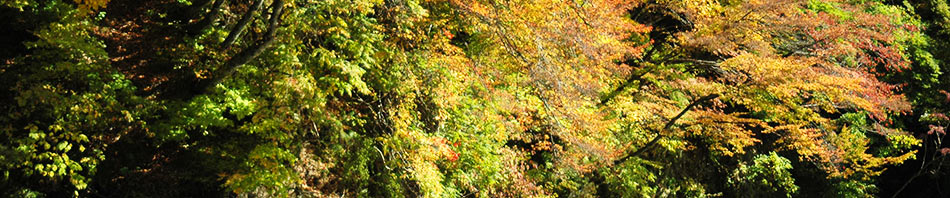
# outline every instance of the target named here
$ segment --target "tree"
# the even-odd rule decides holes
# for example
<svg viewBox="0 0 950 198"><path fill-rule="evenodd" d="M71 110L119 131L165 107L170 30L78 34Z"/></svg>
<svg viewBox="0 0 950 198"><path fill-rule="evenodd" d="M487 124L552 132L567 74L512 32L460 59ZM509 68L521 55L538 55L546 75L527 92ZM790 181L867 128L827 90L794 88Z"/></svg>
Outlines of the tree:
<svg viewBox="0 0 950 198"><path fill-rule="evenodd" d="M253 196L457 197L820 196L870 196L877 177L888 166L899 164L915 155L911 148L920 142L891 121L910 113L911 105L931 104L927 87L940 87L939 73L919 24L903 8L878 1L806 1L536 0L321 0L43 1L21 0L1 3L18 35L2 41L26 46L2 51L0 110L9 115L0 118L0 193L13 196L194 197ZM911 76L929 80L909 83Z"/></svg>

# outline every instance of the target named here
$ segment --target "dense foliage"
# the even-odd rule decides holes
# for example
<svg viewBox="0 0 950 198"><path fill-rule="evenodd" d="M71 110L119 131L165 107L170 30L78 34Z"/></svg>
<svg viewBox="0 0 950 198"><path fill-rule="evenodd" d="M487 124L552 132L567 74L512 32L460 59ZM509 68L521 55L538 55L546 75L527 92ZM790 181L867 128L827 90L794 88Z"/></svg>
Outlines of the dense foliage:
<svg viewBox="0 0 950 198"><path fill-rule="evenodd" d="M864 197L900 195L946 196L940 189L948 184L945 159L950 150L944 143L950 117L950 6L944 0L569 0L151 0L4 0L0 6L5 31L0 40L0 194L12 197L698 197Z"/></svg>

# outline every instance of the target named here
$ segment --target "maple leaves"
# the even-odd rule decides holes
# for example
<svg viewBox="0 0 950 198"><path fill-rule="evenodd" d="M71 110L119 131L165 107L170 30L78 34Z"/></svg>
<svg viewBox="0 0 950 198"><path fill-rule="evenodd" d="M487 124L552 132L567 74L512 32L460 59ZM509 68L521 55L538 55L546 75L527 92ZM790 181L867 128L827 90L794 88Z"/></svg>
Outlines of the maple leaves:
<svg viewBox="0 0 950 198"><path fill-rule="evenodd" d="M906 150L919 142L902 131L889 128L888 119L909 109L897 86L880 81L881 73L911 69L902 45L909 40L893 37L920 31L896 17L902 10L871 1L733 0L569 0L279 1L227 2L220 0L194 6L209 13L202 19L175 20L140 33L156 34L177 31L186 36L167 50L181 53L147 55L144 62L166 60L186 78L197 72L199 81L209 73L213 79L197 92L178 100L152 96L123 98L135 89L119 78L93 87L113 87L99 93L29 82L35 88L16 87L20 103L82 104L75 107L59 105L52 112L72 110L89 117L72 117L44 125L4 124L11 130L28 127L30 133L18 143L29 144L55 136L41 134L45 127L58 134L62 125L85 130L103 128L104 123L114 123L125 133L139 132L144 138L123 140L126 148L153 144L166 150L147 163L166 165L176 157L217 165L201 173L220 177L215 179L199 178L233 193L284 196L302 191L319 195L396 196L631 196L640 195L703 196L719 192L740 193L725 188L762 190L761 194L790 196L799 191L790 170L817 166L823 176L865 189L885 165L898 164L915 154ZM62 41L81 53L64 61L107 68L107 56L95 42L70 43L54 35L71 33L39 31L41 41ZM53 154L88 157L92 142L77 132L46 143ZM39 167L42 173L58 178L68 176L79 190L89 178L69 171L94 167L99 160ZM101 9L108 1L75 0L81 9ZM87 67L54 67L74 76L88 71ZM929 134L945 135L944 126L934 126ZM136 164L118 164L154 176ZM82 82L103 80L91 77L71 79ZM116 182L127 175L109 172ZM33 100L29 98L54 98L58 101ZM207 156L211 159L194 159L189 156ZM169 13L157 11L157 19ZM238 51L232 58L220 57Z"/></svg>
<svg viewBox="0 0 950 198"><path fill-rule="evenodd" d="M677 37L678 41L687 47L696 48L726 57L739 55L743 52L750 52L766 54L772 53L770 40L776 32L788 28L785 18L791 18L801 5L801 1L786 0L768 1L731 1L727 3L722 3L717 1L699 0L691 0L689 1L671 1L667 3L674 9L684 13L686 18L694 25L693 30L680 33Z"/></svg>
<svg viewBox="0 0 950 198"><path fill-rule="evenodd" d="M896 152L883 156L867 153L869 137L864 136L868 124L853 126L835 120L839 115L858 112L876 122L886 122L889 115L907 112L910 106L901 95L895 94L896 86L879 81L878 69L899 70L906 69L908 62L895 46L898 41L887 35L913 31L915 27L899 24L892 8L873 3L855 4L843 2L791 1L750 1L732 2L700 1L653 2L655 7L668 8L680 14L671 16L690 26L690 30L674 33L673 44L651 46L657 48L664 47L680 54L655 54L647 60L664 69L652 71L640 78L658 79L644 95L683 101L679 94L690 96L721 94L720 99L686 116L682 133L669 139L687 141L686 149L694 148L688 144L703 145L718 155L731 156L745 153L750 146L770 145L782 150L792 150L805 160L829 164L821 168L833 177L846 178L856 174L862 176L855 181L866 181L880 173L884 164L897 164L912 156L913 152ZM909 136L903 132L877 133L890 139ZM896 147L905 149L916 143L895 141ZM776 142L761 142L762 137L778 136ZM628 105L620 101L631 99L619 97L616 106ZM661 102L655 98L642 97L642 100ZM676 73L681 67L687 73Z"/></svg>
<svg viewBox="0 0 950 198"><path fill-rule="evenodd" d="M471 1L449 1L459 7L467 27L458 31L481 33L472 38L484 45L498 46L498 49L486 49L478 53L468 53L469 60L451 65L452 69L471 77L475 86L487 88L485 94L494 95L505 113L518 117L512 128L526 130L537 127L568 142L572 149L580 149L569 153L579 152L608 153L605 144L596 143L599 136L606 134L606 120L602 120L603 115L594 107L594 100L610 78L627 70L627 66L614 63L622 57L633 56L643 49L624 40L632 33L647 31L646 27L633 23L624 17L624 12L632 2L614 1L548 1L520 2L507 1L491 2ZM586 162L576 161L574 157L566 157L575 154L564 154L564 163L585 167ZM470 43L468 50L474 49Z"/></svg>

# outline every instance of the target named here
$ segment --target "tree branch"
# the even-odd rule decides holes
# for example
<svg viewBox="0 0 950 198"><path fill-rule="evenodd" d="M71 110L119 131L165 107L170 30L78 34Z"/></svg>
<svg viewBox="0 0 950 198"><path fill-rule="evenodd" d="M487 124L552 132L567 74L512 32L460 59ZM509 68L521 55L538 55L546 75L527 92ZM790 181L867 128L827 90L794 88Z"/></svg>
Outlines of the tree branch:
<svg viewBox="0 0 950 198"><path fill-rule="evenodd" d="M268 28L262 39L258 41L253 45L246 48L231 58L220 68L209 82L200 84L197 88L197 95L205 93L218 84L226 78L232 75L236 72L238 68L249 62L258 56L272 44L276 35L276 29L279 27L280 19L283 9L283 0L276 0L272 3L271 7L273 14L268 23Z"/></svg>
<svg viewBox="0 0 950 198"><path fill-rule="evenodd" d="M222 44L222 47L226 49L235 42L238 36L245 30L247 26L250 22L253 17L255 12L261 8L264 0L255 0L254 2L248 10L242 17L238 22L232 29Z"/></svg>
<svg viewBox="0 0 950 198"><path fill-rule="evenodd" d="M670 129L676 121L680 118L687 112L694 107L699 105L699 103L714 99L720 96L717 94L711 94L698 99L692 102L688 105L679 113L668 121L661 130L655 132L658 134L649 142L634 152L628 155L613 161L611 165L615 165L620 164L624 162L630 158L635 157L639 155L654 145L664 136L662 132Z"/></svg>
<svg viewBox="0 0 950 198"><path fill-rule="evenodd" d="M719 64L719 62L715 61L704 60L685 58L681 59L670 60L670 63L689 63L706 66L713 67L717 67Z"/></svg>
<svg viewBox="0 0 950 198"><path fill-rule="evenodd" d="M602 106L607 104L611 100L617 96L635 81L641 80L641 77L654 70L651 68L644 68L640 70L639 69L637 74L632 74L626 81L619 85L616 89L612 91L599 102L597 106ZM658 46L653 46L647 51L641 59L636 61L640 63L646 62L651 60L651 56L656 50Z"/></svg>
<svg viewBox="0 0 950 198"><path fill-rule="evenodd" d="M936 159L926 163L922 163L922 167L909 179L890 197L894 198L898 197L903 190L918 177L922 175L925 169L929 169L932 164L936 161ZM944 156L940 156L941 161L941 163L944 158L945 160Z"/></svg>
<svg viewBox="0 0 950 198"><path fill-rule="evenodd" d="M200 21L187 30L188 34L193 36L196 35L203 30L207 28L219 17L221 8L227 0L216 0L213 4L208 14Z"/></svg>

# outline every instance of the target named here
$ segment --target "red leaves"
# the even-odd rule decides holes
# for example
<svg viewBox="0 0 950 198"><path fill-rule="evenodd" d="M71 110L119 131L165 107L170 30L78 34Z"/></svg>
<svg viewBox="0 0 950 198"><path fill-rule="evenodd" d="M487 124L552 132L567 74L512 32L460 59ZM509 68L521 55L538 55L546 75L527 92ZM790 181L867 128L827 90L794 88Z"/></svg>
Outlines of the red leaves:
<svg viewBox="0 0 950 198"><path fill-rule="evenodd" d="M450 154L447 159L451 162L454 162L458 160L459 159L459 155L458 153L451 150L449 150Z"/></svg>
<svg viewBox="0 0 950 198"><path fill-rule="evenodd" d="M930 116L932 116L938 119L939 120L950 121L950 117L949 117L942 113L935 113Z"/></svg>
<svg viewBox="0 0 950 198"><path fill-rule="evenodd" d="M946 135L945 127L941 126L931 125L929 125L930 130L926 133L929 135L933 135L932 134L936 133L940 135Z"/></svg>
<svg viewBox="0 0 950 198"><path fill-rule="evenodd" d="M905 60L899 49L895 47L896 41L894 35L904 31L914 31L918 29L916 26L896 23L892 15L868 13L861 11L862 7L842 4L838 8L851 14L847 18L837 15L820 12L816 14L805 14L798 20L815 21L811 23L798 23L805 32L814 40L816 45L812 48L817 53L832 58L832 61L845 66L863 68L872 73L878 74L876 68L880 67L890 71L903 71L909 67L909 62ZM856 62L852 62L838 57L853 57Z"/></svg>
<svg viewBox="0 0 950 198"><path fill-rule="evenodd" d="M459 158L459 153L455 151L460 146L460 142L456 141L451 143L445 138L439 137L434 138L434 146L440 150L440 156L444 159L450 162L456 162Z"/></svg>

